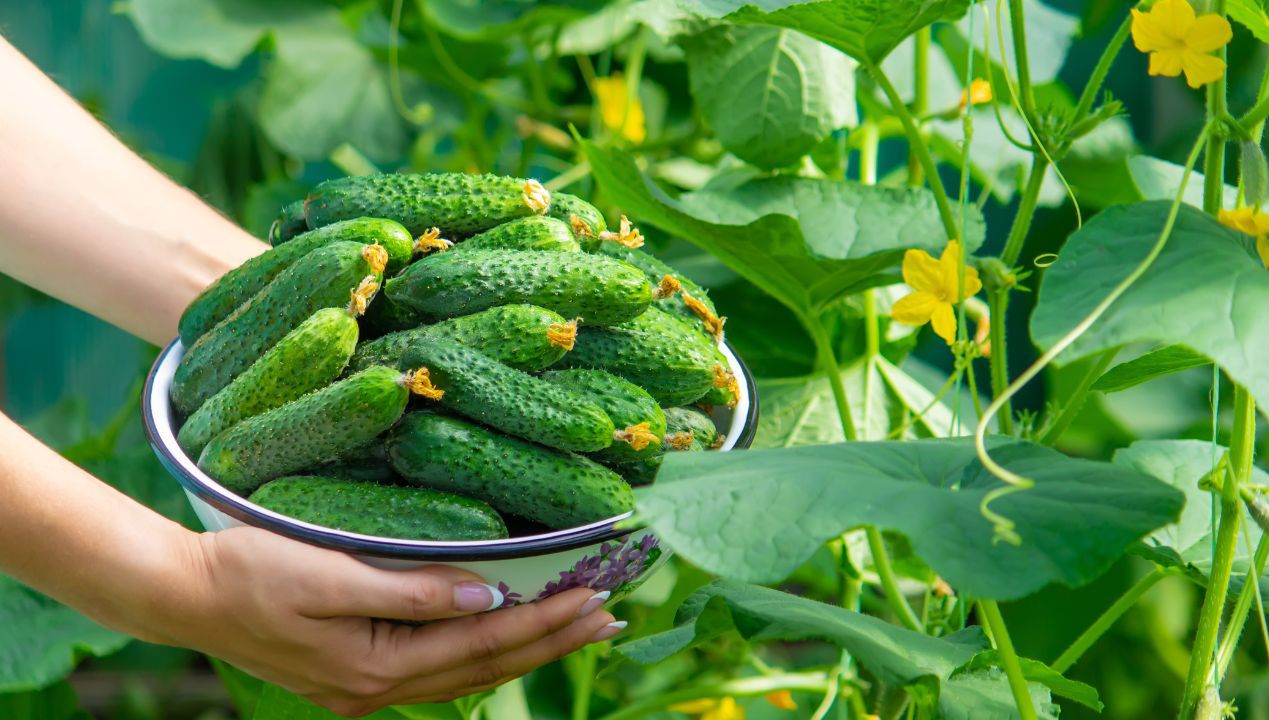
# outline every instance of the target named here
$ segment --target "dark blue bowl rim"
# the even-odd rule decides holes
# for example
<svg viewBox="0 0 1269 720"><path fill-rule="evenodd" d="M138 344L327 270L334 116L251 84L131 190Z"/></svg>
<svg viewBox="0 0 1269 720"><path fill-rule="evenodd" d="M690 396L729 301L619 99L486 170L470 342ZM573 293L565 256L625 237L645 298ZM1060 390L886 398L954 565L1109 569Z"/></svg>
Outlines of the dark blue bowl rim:
<svg viewBox="0 0 1269 720"><path fill-rule="evenodd" d="M266 529L321 547L373 557L403 560L461 561L483 561L522 558L567 551L623 537L638 528L618 526L629 514L591 525L541 536L527 536L493 545L482 545L477 542L431 544L421 541L355 536L335 530L297 524L283 517L267 513L230 492L212 488L182 466L171 449L162 442L151 403L156 376L166 357L174 351L177 341L173 340L157 357L147 377L143 395L142 410L145 431L152 447L162 463L185 489L217 510L245 524ZM750 447L756 433L759 410L758 395L753 375L731 345L726 343L739 368L749 399L746 416L732 449L741 450Z"/></svg>

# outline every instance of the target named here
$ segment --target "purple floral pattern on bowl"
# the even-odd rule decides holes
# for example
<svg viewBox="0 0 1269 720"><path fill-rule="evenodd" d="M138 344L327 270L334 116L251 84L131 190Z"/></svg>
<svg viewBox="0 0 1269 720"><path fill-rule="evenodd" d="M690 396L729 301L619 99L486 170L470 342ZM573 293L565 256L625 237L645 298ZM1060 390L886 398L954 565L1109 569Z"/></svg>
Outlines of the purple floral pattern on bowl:
<svg viewBox="0 0 1269 720"><path fill-rule="evenodd" d="M584 587L599 591L610 591L616 599L634 589L643 574L653 566L663 553L657 538L651 534L643 534L636 542L632 542L630 535L602 544L594 555L587 555L579 560L568 570L559 573L558 579L549 582L532 600L540 600L571 589ZM510 592L510 587L500 582L498 588L504 595L504 601L500 607L507 607L528 602L520 593Z"/></svg>

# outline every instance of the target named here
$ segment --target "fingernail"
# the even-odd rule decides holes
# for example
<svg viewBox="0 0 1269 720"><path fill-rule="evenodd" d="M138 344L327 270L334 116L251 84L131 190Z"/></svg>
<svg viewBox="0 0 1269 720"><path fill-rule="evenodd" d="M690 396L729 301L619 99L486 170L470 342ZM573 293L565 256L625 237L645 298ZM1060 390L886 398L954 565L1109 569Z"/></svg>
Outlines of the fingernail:
<svg viewBox="0 0 1269 720"><path fill-rule="evenodd" d="M477 582L464 582L455 586L454 591L455 608L460 611L467 612L482 612L494 609L502 605L505 597L497 588Z"/></svg>
<svg viewBox="0 0 1269 720"><path fill-rule="evenodd" d="M611 591L602 591L595 594L584 603L579 609L576 617L580 618L586 617L602 607L611 595Z"/></svg>
<svg viewBox="0 0 1269 720"><path fill-rule="evenodd" d="M591 642L600 642L608 639L614 636L627 627L628 623L625 621L618 621L607 624L602 628L592 637Z"/></svg>

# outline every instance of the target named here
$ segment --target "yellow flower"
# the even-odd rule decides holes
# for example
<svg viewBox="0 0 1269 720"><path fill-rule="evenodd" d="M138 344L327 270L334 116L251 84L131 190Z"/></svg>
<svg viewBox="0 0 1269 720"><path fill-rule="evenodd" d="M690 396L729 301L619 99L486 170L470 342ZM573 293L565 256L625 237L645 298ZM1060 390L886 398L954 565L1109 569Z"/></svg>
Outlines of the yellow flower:
<svg viewBox="0 0 1269 720"><path fill-rule="evenodd" d="M1131 30L1135 46L1139 51L1149 53L1149 74L1175 77L1184 72L1188 86L1196 88L1219 79L1224 74L1226 65L1223 60L1210 54L1226 45L1232 37L1232 29L1226 17L1213 13L1196 16L1193 8L1187 0L1159 0L1145 14L1133 8Z"/></svg>
<svg viewBox="0 0 1269 720"><path fill-rule="evenodd" d="M637 96L630 103L625 79L619 73L608 77L598 78L594 81L593 89L603 124L610 130L618 133L629 142L640 143L646 138L645 115L640 101Z"/></svg>
<svg viewBox="0 0 1269 720"><path fill-rule="evenodd" d="M962 90L958 105L959 109L964 110L971 104L975 105L987 103L993 99L992 86L988 81L980 78L975 78L971 83L967 90Z"/></svg>
<svg viewBox="0 0 1269 720"><path fill-rule="evenodd" d="M902 266L904 280L914 291L896 302L892 310L892 316L896 321L910 325L919 326L932 321L934 331L950 345L954 342L956 333L956 318L953 305L979 292L982 286L976 268L964 266L960 242L952 240L937 261L924 250L910 250L906 252ZM963 292L957 297L961 281L963 269Z"/></svg>
<svg viewBox="0 0 1269 720"><path fill-rule="evenodd" d="M1233 210L1221 210L1219 214L1219 221L1227 226L1251 236L1256 237L1256 247L1261 260L1269 269L1269 214L1263 213L1258 208L1244 207Z"/></svg>
<svg viewBox="0 0 1269 720"><path fill-rule="evenodd" d="M764 696L768 703L779 709L788 710L793 710L798 708L797 704L792 698L791 693L787 690L782 690L768 693Z"/></svg>
<svg viewBox="0 0 1269 720"><path fill-rule="evenodd" d="M697 715L699 720L745 720L745 711L731 696L718 699L704 699L672 705L669 709L681 713Z"/></svg>

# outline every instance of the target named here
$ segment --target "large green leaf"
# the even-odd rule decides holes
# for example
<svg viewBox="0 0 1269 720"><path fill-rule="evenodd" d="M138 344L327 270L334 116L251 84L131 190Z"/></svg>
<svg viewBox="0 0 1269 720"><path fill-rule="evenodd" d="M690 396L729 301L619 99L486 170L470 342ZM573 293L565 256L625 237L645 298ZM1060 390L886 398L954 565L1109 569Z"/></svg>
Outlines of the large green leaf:
<svg viewBox="0 0 1269 720"><path fill-rule="evenodd" d="M799 160L834 130L857 123L854 84L854 63L842 54L816 40L785 28L722 26L707 30L684 41L693 97L724 148L754 165L769 169L789 165Z"/></svg>
<svg viewBox="0 0 1269 720"><path fill-rule="evenodd" d="M1206 357L1181 345L1170 345L1153 350L1129 361L1117 365L1106 372L1095 381L1091 389L1105 393L1122 391L1159 377L1210 364Z"/></svg>
<svg viewBox="0 0 1269 720"><path fill-rule="evenodd" d="M1269 402L1269 316L1269 274L1255 253L1252 238L1229 229L1197 210L1182 204L1171 236L1161 254L1143 276L1062 356L1065 361L1129 343L1181 344L1211 358L1262 402ZM1170 206L1165 202L1146 202L1106 209L1071 236L1056 262L1046 271L1031 324L1032 336L1038 345L1050 347L1093 309L1147 255L1162 229Z"/></svg>
<svg viewBox="0 0 1269 720"><path fill-rule="evenodd" d="M945 243L932 195L924 190L880 188L833 181L802 178L770 178L751 180L731 189L695 192L676 200L669 197L639 170L632 158L620 150L581 141L595 177L606 197L635 218L692 242L720 259L735 271L805 319L844 294L895 281L894 270L906 248L920 248L937 254ZM965 240L971 250L981 242L982 228L980 221L971 224Z"/></svg>
<svg viewBox="0 0 1269 720"><path fill-rule="evenodd" d="M1020 663L1025 677L1029 680L1047 687L1053 694L1070 699L1098 712L1104 708L1096 689L1084 683L1067 678L1044 663L1028 658L1020 658ZM963 669L971 672L1000 666L999 652L994 648L979 654Z"/></svg>
<svg viewBox="0 0 1269 720"><path fill-rule="evenodd" d="M823 41L862 62L879 62L905 38L931 23L959 18L970 4L968 0L791 0L684 0L679 4L705 18L725 18L733 22L770 25L790 28Z"/></svg>
<svg viewBox="0 0 1269 720"><path fill-rule="evenodd" d="M1260 42L1269 43L1269 13L1263 0L1227 0L1226 8L1229 16L1250 30Z"/></svg>
<svg viewBox="0 0 1269 720"><path fill-rule="evenodd" d="M670 546L704 569L729 578L755 582L779 581L812 555L823 542L851 528L869 524L906 535L917 555L965 595L1009 600L1022 597L1052 582L1078 586L1095 578L1138 539L1179 516L1184 495L1152 477L1115 465L1067 457L1056 451L1020 440L996 439L990 444L993 457L1010 470L1035 480L1035 488L996 500L992 509L1016 522L1020 545L993 543L993 527L979 509L985 494L1003 485L978 462L969 439L849 443L734 453L677 453L667 457L656 485L636 491L637 513Z"/></svg>
<svg viewBox="0 0 1269 720"><path fill-rule="evenodd" d="M271 0L265 3L254 0L129 0L124 6L147 44L167 56L178 58L197 58L222 67L236 67L253 50L271 27L297 20L321 11L321 4L310 0Z"/></svg>
<svg viewBox="0 0 1269 720"><path fill-rule="evenodd" d="M70 672L83 657L108 655L130 642L129 636L104 628L69 608L7 577L0 575L0 692L34 690L60 679Z"/></svg>

